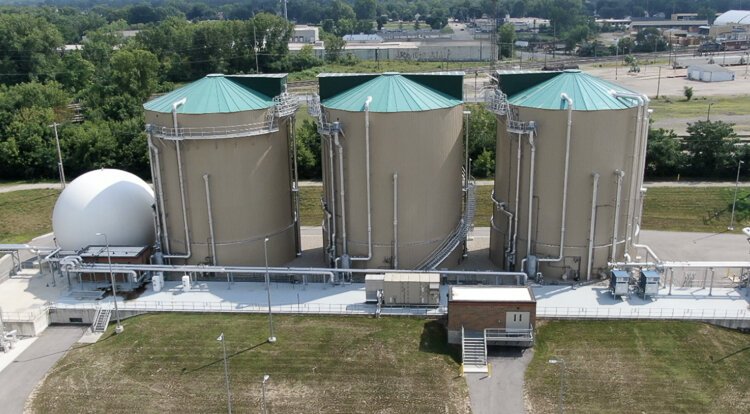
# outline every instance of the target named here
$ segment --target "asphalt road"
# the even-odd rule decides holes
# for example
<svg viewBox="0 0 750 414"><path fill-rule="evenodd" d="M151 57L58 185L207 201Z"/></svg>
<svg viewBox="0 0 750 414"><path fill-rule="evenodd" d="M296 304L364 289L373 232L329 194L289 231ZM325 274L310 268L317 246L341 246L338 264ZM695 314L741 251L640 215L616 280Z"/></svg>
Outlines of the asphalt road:
<svg viewBox="0 0 750 414"><path fill-rule="evenodd" d="M49 326L36 341L32 344L12 363L0 373L0 402L2 406L0 412L7 414L23 414L24 406L29 396L38 383L43 379L48 371L82 335L88 327L66 326Z"/></svg>
<svg viewBox="0 0 750 414"><path fill-rule="evenodd" d="M477 414L525 414L525 407L523 393L525 369L533 357L533 349L528 349L523 351L519 348L496 349L492 348L489 353L488 360L492 367L492 376L488 378L487 374L467 374L466 378L469 389L472 413Z"/></svg>

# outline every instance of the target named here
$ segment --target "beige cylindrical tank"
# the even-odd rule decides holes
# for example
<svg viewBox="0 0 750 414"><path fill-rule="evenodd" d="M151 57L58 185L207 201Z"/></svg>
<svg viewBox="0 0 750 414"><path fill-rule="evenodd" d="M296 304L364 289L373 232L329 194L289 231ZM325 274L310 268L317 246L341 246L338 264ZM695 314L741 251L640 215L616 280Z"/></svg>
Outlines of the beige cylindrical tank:
<svg viewBox="0 0 750 414"><path fill-rule="evenodd" d="M641 165L634 162L634 157L640 157L638 125L639 109L635 101L611 97L612 83L599 84L595 78L578 72L560 74L564 79L552 79L533 91L510 97L511 120L525 122L534 121L536 128L532 136L535 149L530 251L528 251L530 168L532 152L528 133L508 132L508 116L498 116L495 198L509 213L518 214L517 222L496 205L494 209L490 243L490 255L493 263L513 270L528 271L530 266L522 267L525 258L534 262L530 268L542 273L544 279L587 278L590 258L592 278L612 260L612 239L617 236L615 260L622 260L627 243L631 242L639 222L640 190L642 175L632 173ZM557 260L560 247L568 113L566 103L560 92L574 98L570 142L564 248L562 260ZM519 195L516 205L516 179L519 139L521 144ZM560 109L547 109L541 102L541 94L556 95L544 98L557 103ZM578 81L584 76L585 93L577 93L576 83L565 77ZM515 256L513 252L513 228L517 228ZM619 180L619 211L616 219ZM593 216L593 241L590 240ZM595 190L595 173L598 181Z"/></svg>
<svg viewBox="0 0 750 414"><path fill-rule="evenodd" d="M281 266L295 257L295 228L290 171L289 131L292 127L289 116L269 122L273 104L269 97L261 97L259 102L242 103L226 108L219 103L213 106L204 103L206 113L197 113L194 106L183 112L178 111L176 118L180 133L176 138L173 133L173 114L152 110L146 105L146 123L151 126L152 160L157 195L161 209L162 249L166 255L184 256L187 252L181 192L184 188L186 216L190 243L190 258L173 258L171 263L263 266L265 262L264 247L267 247L268 265ZM236 88L229 96L204 96L205 100L243 97L248 91L241 86L228 84L223 76L220 84L212 90L221 90L229 86ZM187 103L206 94L209 86L187 91ZM169 93L174 96L157 98L166 101L184 95Z"/></svg>
<svg viewBox="0 0 750 414"><path fill-rule="evenodd" d="M331 248L329 239L335 225L336 257L347 255L355 259L350 265L361 268L414 268L432 253L459 225L462 212L462 180L463 146L461 138L463 103L455 99L436 109L408 111L404 110L386 111L393 109L394 102L385 102L376 77L372 90L359 90L352 110L331 109L323 101L323 111L328 122L337 122L342 132L323 137L322 148L324 187L324 202L336 217L335 224L324 224L324 240L327 248ZM374 99L369 114L372 256L371 260L356 260L368 256L368 226L366 156L366 115L363 105L368 95ZM422 93L427 88L413 82L387 79L382 82L395 82L396 89L406 84L414 88L413 93ZM462 254L459 246L439 267L447 267L457 264ZM343 187L341 181L340 162L343 158ZM340 199L342 189L344 194L344 209ZM336 143L337 138L341 149L341 158ZM344 224L346 233L346 246L344 242Z"/></svg>

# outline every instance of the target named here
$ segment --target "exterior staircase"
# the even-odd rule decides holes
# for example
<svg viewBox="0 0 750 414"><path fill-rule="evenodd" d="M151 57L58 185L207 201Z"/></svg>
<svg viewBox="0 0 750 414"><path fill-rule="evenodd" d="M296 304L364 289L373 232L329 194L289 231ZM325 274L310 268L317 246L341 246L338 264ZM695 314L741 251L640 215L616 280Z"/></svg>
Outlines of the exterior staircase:
<svg viewBox="0 0 750 414"><path fill-rule="evenodd" d="M437 268L459 245L465 241L469 232L473 227L473 222L476 210L476 198L475 196L476 184L473 178L468 181L467 194L467 201L464 210L464 214L455 230L451 232L449 236L427 257L415 268L418 270L433 270Z"/></svg>
<svg viewBox="0 0 750 414"><path fill-rule="evenodd" d="M462 357L463 369L465 373L488 373L487 360L487 349L484 334L481 332L465 331L462 327Z"/></svg>
<svg viewBox="0 0 750 414"><path fill-rule="evenodd" d="M108 325L111 318L112 312L111 308L105 308L101 307L97 309L91 329L93 333L104 332Z"/></svg>

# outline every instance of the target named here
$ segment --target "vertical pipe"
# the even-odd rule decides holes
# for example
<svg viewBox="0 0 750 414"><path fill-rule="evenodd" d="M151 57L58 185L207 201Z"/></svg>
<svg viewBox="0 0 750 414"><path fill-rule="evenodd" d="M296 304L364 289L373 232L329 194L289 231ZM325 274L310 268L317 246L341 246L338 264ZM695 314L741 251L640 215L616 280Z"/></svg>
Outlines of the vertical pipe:
<svg viewBox="0 0 750 414"><path fill-rule="evenodd" d="M211 242L212 265L215 266L217 265L216 247L212 210L211 198L210 194L209 181L209 174L204 174L203 177L205 188L207 208L207 212L209 228L209 231Z"/></svg>
<svg viewBox="0 0 750 414"><path fill-rule="evenodd" d="M535 165L535 153L534 132L532 129L528 135L528 139L531 152L530 155L529 180L528 209L527 207L527 235L526 256L528 257L531 253L531 244L532 226L533 222L532 218L533 212L533 197L534 187Z"/></svg>
<svg viewBox="0 0 750 414"><path fill-rule="evenodd" d="M596 210L598 191L599 173L593 173L592 197L590 219L589 239L587 261L587 280L590 280L593 263L593 251L595 232L596 214Z"/></svg>
<svg viewBox="0 0 750 414"><path fill-rule="evenodd" d="M340 143L338 127L334 133L335 144L337 148L338 154L339 180L339 193L341 213L341 223L342 245L342 251L343 255L348 255L348 244L346 226L346 217L345 194L344 167L343 148ZM334 124L338 125L338 122Z"/></svg>
<svg viewBox="0 0 750 414"><path fill-rule="evenodd" d="M520 191L521 166L522 152L522 148L521 135L518 133L517 146L517 155L516 176L515 199L514 212L513 210L514 217L513 230L512 245L512 249L509 255L511 264L515 267L515 259L517 243L518 223L519 214Z"/></svg>
<svg viewBox="0 0 750 414"><path fill-rule="evenodd" d="M570 152L570 145L572 133L572 113L574 105L573 101L567 94L563 93L561 95L561 99L567 101L567 115L566 138L566 144L564 170L563 183L563 193L561 209L560 243L558 257L554 258L540 258L539 262L557 262L563 260L566 228L566 218L569 168Z"/></svg>
<svg viewBox="0 0 750 414"><path fill-rule="evenodd" d="M336 231L337 227L336 206L335 180L334 167L334 162L333 139L331 135L328 135L329 169L329 178L330 196L328 200L329 206L332 210L331 233L332 245L330 246L332 259L337 258L337 235Z"/></svg>
<svg viewBox="0 0 750 414"><path fill-rule="evenodd" d="M712 293L714 281L715 270L716 269L712 268L709 270L711 271L710 288L709 292L709 296L712 296Z"/></svg>
<svg viewBox="0 0 750 414"><path fill-rule="evenodd" d="M367 236L368 254L364 257L360 256L351 258L352 261L367 261L372 259L373 252L372 243L372 217L371 194L370 158L370 124L369 120L370 106L373 97L368 96L364 104L365 114L365 144L366 184L367 216Z"/></svg>
<svg viewBox="0 0 750 414"><path fill-rule="evenodd" d="M621 195L622 183L624 175L623 171L618 169L614 171L617 178L616 203L615 204L614 221L612 241L611 250L611 260L614 261L616 260L617 244L618 231L621 200Z"/></svg>
<svg viewBox="0 0 750 414"><path fill-rule="evenodd" d="M180 145L181 139L179 138L177 116L177 107L186 103L186 98L181 99L172 104L173 123L175 138L178 169L179 184L181 200L181 205L183 220L186 250L185 254L179 255L169 254L171 255L165 255L164 258L174 258L187 259L191 257L191 246L189 234L188 220L186 210L186 203L184 181Z"/></svg>
<svg viewBox="0 0 750 414"><path fill-rule="evenodd" d="M394 172L393 177L393 235L394 244L393 261L393 265L396 270L398 267L398 174Z"/></svg>
<svg viewBox="0 0 750 414"><path fill-rule="evenodd" d="M158 147L153 144L153 133L150 127L149 129L148 142L149 147L154 151L154 159L155 163L154 168L155 175L152 177L152 181L158 196L157 199L157 207L160 215L163 234L163 238L162 242L164 250L167 254L171 253L169 240L168 229L164 204L164 196L161 176L160 159L160 153Z"/></svg>

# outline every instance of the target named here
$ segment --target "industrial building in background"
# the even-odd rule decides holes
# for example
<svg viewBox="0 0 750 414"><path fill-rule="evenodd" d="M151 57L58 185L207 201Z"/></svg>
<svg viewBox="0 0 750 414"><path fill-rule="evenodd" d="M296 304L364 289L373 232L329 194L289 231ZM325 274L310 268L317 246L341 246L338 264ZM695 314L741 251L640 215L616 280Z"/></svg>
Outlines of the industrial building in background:
<svg viewBox="0 0 750 414"><path fill-rule="evenodd" d="M507 270L520 270L535 278L587 280L608 268L608 263L630 258L638 237L644 193L642 187L649 114L647 97L576 70L560 72L497 72L498 88L487 93L489 108L498 115L497 164L493 196L494 210L492 219L490 255L493 262Z"/></svg>
<svg viewBox="0 0 750 414"><path fill-rule="evenodd" d="M318 76L320 96L313 96L308 108L317 121L322 140L321 148L324 193L322 202L325 215L323 226L324 246L330 265L338 268L433 269L440 265L449 267L457 264L461 257L467 232L473 218L473 183L466 173L468 160L461 138L464 124L463 73L415 74L384 73L380 74L322 74Z"/></svg>
<svg viewBox="0 0 750 414"><path fill-rule="evenodd" d="M299 233L296 158L294 143L294 116L298 102L286 93L286 74L227 76L215 73L144 104L154 186L156 191L159 250L170 263L224 265L264 265L264 252L270 265L277 266L287 263L301 252Z"/></svg>

